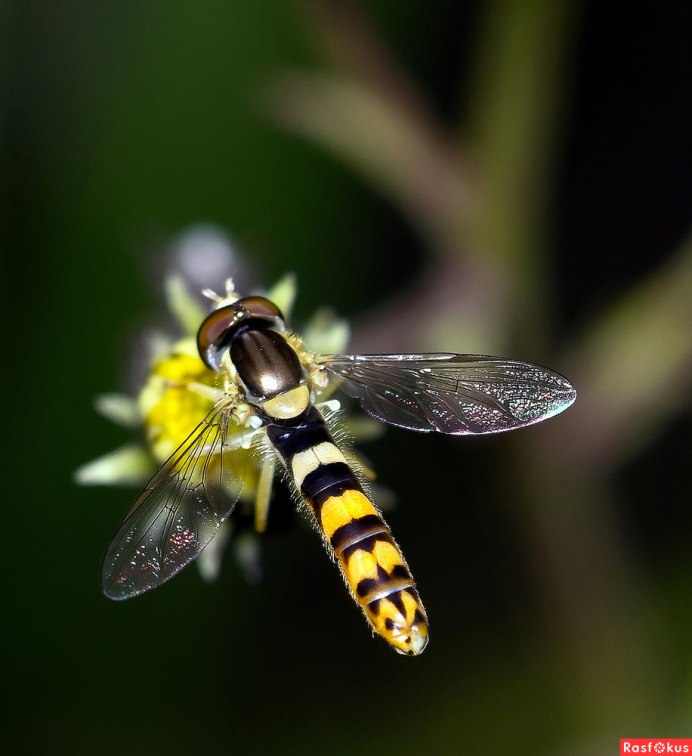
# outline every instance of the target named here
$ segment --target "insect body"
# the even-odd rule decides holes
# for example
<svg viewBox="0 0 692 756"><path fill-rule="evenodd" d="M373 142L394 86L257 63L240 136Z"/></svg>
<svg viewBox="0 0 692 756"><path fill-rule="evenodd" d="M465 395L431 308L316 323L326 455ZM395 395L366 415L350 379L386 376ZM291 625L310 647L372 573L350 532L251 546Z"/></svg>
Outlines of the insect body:
<svg viewBox="0 0 692 756"><path fill-rule="evenodd" d="M308 503L329 548L333 549L352 594L375 631L388 641L396 650L409 655L419 654L427 645L428 629L426 616L407 565L387 526L376 508L363 491L343 454L334 443L318 410L310 406L300 422L287 427L271 422L266 433L289 469L296 486Z"/></svg>
<svg viewBox="0 0 692 756"><path fill-rule="evenodd" d="M149 482L118 529L102 562L102 589L109 598L125 599L155 587L172 577L201 552L233 510L244 481L249 448L261 452L270 480L276 457L282 462L300 500L306 503L329 551L335 556L352 595L376 632L401 654L418 655L428 643L427 618L408 567L383 518L330 433L319 402L329 388L330 375L339 379L347 393L357 397L365 411L384 422L410 429L460 435L498 432L532 424L562 411L573 402L577 393L565 378L549 370L523 362L472 355L317 355L307 352L298 337L287 331L279 308L263 296L236 298L229 284L229 296L203 321L196 340L201 359L223 382L217 391L200 385L199 392L215 397L213 409ZM269 485L259 485L256 505L260 512L268 507Z"/></svg>

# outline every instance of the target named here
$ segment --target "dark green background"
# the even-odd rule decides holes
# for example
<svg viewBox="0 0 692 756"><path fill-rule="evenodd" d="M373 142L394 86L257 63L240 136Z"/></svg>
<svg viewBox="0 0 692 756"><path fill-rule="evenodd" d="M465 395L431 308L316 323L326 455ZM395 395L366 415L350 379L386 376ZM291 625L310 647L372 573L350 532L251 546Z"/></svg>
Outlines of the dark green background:
<svg viewBox="0 0 692 756"><path fill-rule="evenodd" d="M130 438L91 410L94 395L128 387L128 344L140 325L161 310L155 263L169 239L192 222L208 221L227 228L267 283L291 269L299 278L298 320L326 302L355 319L417 278L431 252L389 203L319 148L283 131L268 117L264 93L269 81L287 67L322 65L303 6L280 2L78 3L58 0L7 5L10 35L5 67L7 232L5 238L6 350L4 524L5 557L3 738L12 753L47 754L331 753L616 754L619 736L692 736L692 698L689 456L692 438L688 415L669 422L633 461L613 472L612 526L645 601L640 612L615 616L611 629L642 621L650 629L646 668L625 700L614 686L600 698L576 673L569 647L534 581L541 569L528 552L511 479L498 479L508 442L451 440L392 431L365 451L400 501L389 520L415 572L431 618L432 641L421 659L401 659L371 637L312 532L301 526L266 543L264 583L248 587L230 563L216 585L203 584L193 568L162 589L124 605L109 602L98 592L98 564L107 541L133 496L128 490L78 488L70 482L73 469ZM623 2L603 11L593 2L574 13L570 71L561 88L566 103L562 142L551 171L550 242L558 339L568 340L602 306L658 266L688 230L692 180L689 47L692 20L665 5L640 15ZM472 4L377 1L362 6L444 122L455 128L474 69L471 56L481 9ZM602 680L615 680L623 670L597 653ZM689 391L678 402L689 413Z"/></svg>

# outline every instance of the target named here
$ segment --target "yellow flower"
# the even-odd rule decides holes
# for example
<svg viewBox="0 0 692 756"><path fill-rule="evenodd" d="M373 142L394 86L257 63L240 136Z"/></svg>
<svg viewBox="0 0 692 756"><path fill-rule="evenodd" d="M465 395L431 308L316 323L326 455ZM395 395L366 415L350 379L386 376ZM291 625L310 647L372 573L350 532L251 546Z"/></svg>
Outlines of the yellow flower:
<svg viewBox="0 0 692 756"><path fill-rule="evenodd" d="M121 447L82 466L74 473L75 481L81 485L143 485L199 424L214 405L213 390L206 396L203 388L216 389L218 375L207 368L199 357L195 339L198 326L207 314L180 277L169 277L165 287L167 306L179 326L178 338L159 337L153 347L147 377L137 397L115 394L102 395L96 399L96 410L111 421L138 431L143 440ZM302 332L303 341L311 351L322 353L339 353L345 349L350 333L347 324L326 310L317 313ZM231 517L196 562L205 578L212 579L218 574L223 552L238 517ZM240 515L251 510L257 488L260 465L250 452L240 449L236 453L243 476L243 492L237 508ZM236 533L236 557L248 579L255 581L260 574L255 533ZM295 296L296 284L293 276L287 275L265 294L289 318ZM369 431L374 423L367 423Z"/></svg>

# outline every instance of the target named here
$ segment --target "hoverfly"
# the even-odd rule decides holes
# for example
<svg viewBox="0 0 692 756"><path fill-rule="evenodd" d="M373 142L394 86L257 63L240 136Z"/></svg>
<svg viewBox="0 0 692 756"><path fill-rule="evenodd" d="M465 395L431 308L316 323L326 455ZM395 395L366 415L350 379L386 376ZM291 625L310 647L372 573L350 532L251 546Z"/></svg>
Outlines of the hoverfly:
<svg viewBox="0 0 692 756"><path fill-rule="evenodd" d="M104 595L114 600L127 599L163 584L199 555L233 511L246 477L249 454L259 455L262 464L255 507L266 520L275 461L283 466L299 501L304 503L330 554L334 557L352 596L362 610L372 629L400 654L419 655L429 642L427 617L408 566L389 529L345 451L333 439L327 422L335 403L326 400L337 386L359 401L366 414L400 428L462 436L502 432L537 423L565 410L577 398L575 388L557 372L525 362L489 356L452 354L321 355L309 352L298 335L287 330L283 314L273 302L262 296L239 297L228 280L225 298L211 294L216 306L199 327L196 343L201 360L218 376L218 386L188 386L214 401L211 411L152 477L118 528L103 558L101 580Z"/></svg>

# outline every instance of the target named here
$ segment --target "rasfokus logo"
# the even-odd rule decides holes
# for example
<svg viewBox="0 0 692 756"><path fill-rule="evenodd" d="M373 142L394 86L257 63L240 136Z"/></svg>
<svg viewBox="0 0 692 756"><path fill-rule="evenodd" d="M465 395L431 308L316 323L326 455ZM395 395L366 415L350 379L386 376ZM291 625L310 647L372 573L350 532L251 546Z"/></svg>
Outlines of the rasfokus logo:
<svg viewBox="0 0 692 756"><path fill-rule="evenodd" d="M624 738L620 740L620 756L624 754L692 754L692 738Z"/></svg>

